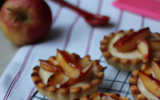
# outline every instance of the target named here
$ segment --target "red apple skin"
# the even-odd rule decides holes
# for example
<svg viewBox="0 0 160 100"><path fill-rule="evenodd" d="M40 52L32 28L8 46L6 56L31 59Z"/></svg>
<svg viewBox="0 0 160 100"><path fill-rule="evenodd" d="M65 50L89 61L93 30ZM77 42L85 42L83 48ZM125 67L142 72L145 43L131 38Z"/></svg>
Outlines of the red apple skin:
<svg viewBox="0 0 160 100"><path fill-rule="evenodd" d="M7 38L14 43L19 45L23 45L37 42L38 41L44 37L49 31L51 27L52 21L52 16L51 11L49 7L44 0L6 0L6 1L3 5L0 12L0 26L1 30L6 37ZM21 19L21 17L17 14L16 14L11 11L7 10L8 7L18 13L20 13L26 16L26 18L25 19Z"/></svg>

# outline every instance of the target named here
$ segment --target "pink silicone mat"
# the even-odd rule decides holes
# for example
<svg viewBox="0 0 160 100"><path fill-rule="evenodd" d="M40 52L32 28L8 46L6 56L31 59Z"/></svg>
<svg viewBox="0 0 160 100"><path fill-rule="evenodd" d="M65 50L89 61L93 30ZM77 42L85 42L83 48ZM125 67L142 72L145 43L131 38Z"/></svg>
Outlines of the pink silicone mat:
<svg viewBox="0 0 160 100"><path fill-rule="evenodd" d="M114 2L113 5L119 8L134 12L142 15L145 16L155 19L160 20L160 0L118 0Z"/></svg>

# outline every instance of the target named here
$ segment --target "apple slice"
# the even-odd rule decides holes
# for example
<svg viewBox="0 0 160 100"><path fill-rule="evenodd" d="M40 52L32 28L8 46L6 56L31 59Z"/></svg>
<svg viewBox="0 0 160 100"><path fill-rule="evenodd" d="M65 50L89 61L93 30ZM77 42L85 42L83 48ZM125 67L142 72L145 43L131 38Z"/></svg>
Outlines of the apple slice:
<svg viewBox="0 0 160 100"><path fill-rule="evenodd" d="M91 56L87 55L81 59L79 59L78 63L80 66L82 70L86 68L87 66L91 64L90 57Z"/></svg>
<svg viewBox="0 0 160 100"><path fill-rule="evenodd" d="M160 81L160 60L153 60L153 68L154 74L156 79Z"/></svg>
<svg viewBox="0 0 160 100"><path fill-rule="evenodd" d="M159 98L160 98L160 82L156 79L153 78L153 77L146 74L141 70L140 70L138 74L139 77L142 81L146 89L151 93Z"/></svg>
<svg viewBox="0 0 160 100"><path fill-rule="evenodd" d="M90 100L118 100L120 95L119 94L105 93L97 92L93 94L92 94L89 99Z"/></svg>
<svg viewBox="0 0 160 100"><path fill-rule="evenodd" d="M130 34L127 34L121 38L116 41L113 45L119 52L127 52L135 49L137 45L137 41L141 38L146 38L150 36L151 34L150 29L149 28L145 28L138 31L139 32L134 32Z"/></svg>
<svg viewBox="0 0 160 100"><path fill-rule="evenodd" d="M101 100L119 100L120 95L116 93L115 94L113 93L104 93L102 97L101 96Z"/></svg>
<svg viewBox="0 0 160 100"><path fill-rule="evenodd" d="M89 96L84 96L79 99L81 100L88 100L89 98ZM72 100L76 100L78 99L74 99Z"/></svg>
<svg viewBox="0 0 160 100"><path fill-rule="evenodd" d="M55 86L58 88L60 87L60 85L68 81L69 80L69 76L68 78L63 72L59 72L51 76L48 80L48 85Z"/></svg>
<svg viewBox="0 0 160 100"><path fill-rule="evenodd" d="M89 65L84 69L81 71L84 73L81 73L79 78L77 79L73 79L71 77L68 81L63 84L62 83L60 87L63 88L67 87L78 82L82 80L85 80L83 79L87 77L85 77L87 74L91 69L93 65L91 64Z"/></svg>
<svg viewBox="0 0 160 100"><path fill-rule="evenodd" d="M57 72L61 71L59 67L60 66L55 66L48 61L43 60L39 60L40 62L40 64L43 69L53 73L57 73Z"/></svg>
<svg viewBox="0 0 160 100"><path fill-rule="evenodd" d="M56 66L57 65L59 65L58 60L57 62L56 57L53 56L48 59L49 63Z"/></svg>
<svg viewBox="0 0 160 100"><path fill-rule="evenodd" d="M84 77L91 69L93 66L94 65L90 64L81 70L83 71L82 72L80 78Z"/></svg>
<svg viewBox="0 0 160 100"><path fill-rule="evenodd" d="M91 63L96 64L100 63L99 62L98 60L91 61L90 58L89 54L88 56L87 54L86 56L78 61L78 63L80 66L82 70L86 68L86 66L90 65ZM104 70L104 67L100 66L98 66L96 67L93 68L97 71L101 71Z"/></svg>
<svg viewBox="0 0 160 100"><path fill-rule="evenodd" d="M69 80L64 83L60 85L60 88L66 88L72 85L72 84L76 84L74 83L78 82L78 79L74 79L70 78Z"/></svg>
<svg viewBox="0 0 160 100"><path fill-rule="evenodd" d="M80 60L80 56L74 53L71 54L77 62Z"/></svg>
<svg viewBox="0 0 160 100"><path fill-rule="evenodd" d="M97 92L93 94L89 97L89 100L101 100L100 94L101 93Z"/></svg>
<svg viewBox="0 0 160 100"><path fill-rule="evenodd" d="M159 51L160 49L160 40L149 40L148 43L150 47L151 50L154 51Z"/></svg>
<svg viewBox="0 0 160 100"><path fill-rule="evenodd" d="M80 98L71 99L74 100L89 100L89 96L83 96L79 99Z"/></svg>
<svg viewBox="0 0 160 100"><path fill-rule="evenodd" d="M145 69L144 72L146 74L150 76L152 76L153 69L150 67L149 67Z"/></svg>
<svg viewBox="0 0 160 100"><path fill-rule="evenodd" d="M71 56L68 52L64 51L60 51L58 48L57 51L56 58L58 62L59 63L61 68L67 76L73 79L77 78L75 79L79 78L79 77L81 73L81 69L79 65L75 60L72 55Z"/></svg>
<svg viewBox="0 0 160 100"><path fill-rule="evenodd" d="M144 38L142 38L138 41L137 48L138 50L142 55L146 62L147 61L149 60L149 46L147 42Z"/></svg>
<svg viewBox="0 0 160 100"><path fill-rule="evenodd" d="M51 72L44 70L41 66L38 73L38 74L41 78L42 82L47 85L48 81L49 78L53 75L55 74L52 72Z"/></svg>

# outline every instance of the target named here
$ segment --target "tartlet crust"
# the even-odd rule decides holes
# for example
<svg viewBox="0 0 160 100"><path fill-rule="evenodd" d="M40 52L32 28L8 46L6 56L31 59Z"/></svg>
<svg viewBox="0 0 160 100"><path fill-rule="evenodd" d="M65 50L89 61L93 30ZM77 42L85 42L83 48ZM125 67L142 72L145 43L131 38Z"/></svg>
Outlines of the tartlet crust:
<svg viewBox="0 0 160 100"><path fill-rule="evenodd" d="M151 100L149 99L142 94L140 92L137 85L138 76L139 70L136 70L132 72L133 78L132 76L129 80L130 87L130 91L132 95L132 96L134 99L135 100ZM147 65L143 64L141 68L142 71L146 69L147 68L152 68L152 66L151 65Z"/></svg>
<svg viewBox="0 0 160 100"><path fill-rule="evenodd" d="M129 59L125 59L119 58L115 56L114 56L109 52L108 47L109 44L111 40L115 35L125 31L121 30L116 33L112 33L109 35L108 36L104 36L103 40L100 42L100 49L102 53L103 56L108 64L112 65L115 69L125 71L132 71L140 69L143 64L151 64L152 59L151 59L148 61L146 61L142 59L134 59L136 60ZM154 35L160 38L160 34L159 33L155 33ZM133 29L130 30L126 32L134 31L133 30Z"/></svg>
<svg viewBox="0 0 160 100"><path fill-rule="evenodd" d="M57 88L54 86L45 85L42 81L42 80L38 73L39 73L40 67L41 66L37 66L33 68L33 73L31 75L33 81L38 91L43 95L55 100L70 100L72 99L81 97L85 95L89 95L95 92L98 88L101 83L102 83L104 74L102 70L97 73L96 78L89 83L85 84L81 85L83 86L73 87L61 88ZM93 62L92 60L92 64L98 68L99 68L99 66L103 67L99 64L99 61L98 60L94 60Z"/></svg>

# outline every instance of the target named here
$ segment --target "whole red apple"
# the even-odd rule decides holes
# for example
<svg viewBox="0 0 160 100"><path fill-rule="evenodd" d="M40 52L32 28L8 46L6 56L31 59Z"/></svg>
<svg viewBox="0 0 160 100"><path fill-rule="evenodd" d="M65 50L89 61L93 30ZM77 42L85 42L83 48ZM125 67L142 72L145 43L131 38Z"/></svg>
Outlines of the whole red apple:
<svg viewBox="0 0 160 100"><path fill-rule="evenodd" d="M6 37L7 38L14 43L19 45L23 45L33 43L38 41L44 37L47 34L51 27L52 21L52 16L51 11L49 7L44 0L6 0L6 1L3 5L0 12L0 27L3 33Z"/></svg>

